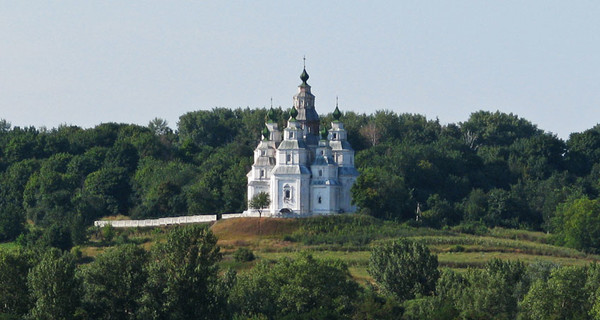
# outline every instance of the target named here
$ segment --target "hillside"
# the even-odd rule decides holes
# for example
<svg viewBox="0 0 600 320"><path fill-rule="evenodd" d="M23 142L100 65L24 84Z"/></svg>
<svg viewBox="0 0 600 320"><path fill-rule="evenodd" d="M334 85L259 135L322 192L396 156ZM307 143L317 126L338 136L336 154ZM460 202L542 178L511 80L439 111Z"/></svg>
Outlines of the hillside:
<svg viewBox="0 0 600 320"><path fill-rule="evenodd" d="M399 237L406 237L427 244L432 252L438 255L440 266L460 270L470 267L480 267L488 261L494 258L532 262L537 260L548 261L562 265L584 265L594 261L600 261L600 257L596 255L587 255L579 251L549 244L550 236L540 232L496 228L488 230L486 234L475 235L453 231L444 231L425 228L416 228L393 222L386 222L364 216L346 216L320 217L305 219L273 219L243 218L217 221L211 228L217 237L224 253L223 266L240 270L250 268L254 262L244 263L234 262L233 253L239 248L249 248L254 252L258 260L275 260L285 257L292 257L303 251L307 251L317 258L342 260L349 265L352 276L357 280L363 282L371 279L366 271L372 245Z"/></svg>

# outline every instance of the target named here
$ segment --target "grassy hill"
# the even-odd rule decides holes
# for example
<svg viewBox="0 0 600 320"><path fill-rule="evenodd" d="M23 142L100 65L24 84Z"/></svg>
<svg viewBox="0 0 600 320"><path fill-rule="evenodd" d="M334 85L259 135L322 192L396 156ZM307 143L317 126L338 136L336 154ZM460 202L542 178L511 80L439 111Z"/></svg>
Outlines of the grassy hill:
<svg viewBox="0 0 600 320"><path fill-rule="evenodd" d="M293 257L302 251L307 251L317 258L326 259L338 259L347 263L352 275L357 281L364 283L371 280L367 272L367 267L370 255L370 248L379 243L403 237L427 244L432 252L437 253L441 268L448 267L459 271L471 267L480 267L492 258L519 260L530 262L541 260L553 262L562 265L582 265L600 260L600 256L587 254L573 249L551 245L551 235L538 232L497 228L481 231L476 235L456 231L414 227L390 221L383 221L368 216L354 215L340 215L302 219L240 218L216 221L210 227L217 237L224 256L221 266L225 268L233 268L241 272L251 268L257 261L264 260L270 261L286 257ZM102 240L101 231L93 236L89 246L79 248L89 260L112 244L127 242L133 242L149 249L154 243L162 241L170 228L177 228L176 227L156 228L123 229L117 230L114 240L108 243ZM233 255L238 248L247 248L253 251L257 259L251 262L236 262Z"/></svg>
<svg viewBox="0 0 600 320"><path fill-rule="evenodd" d="M371 246L383 241L390 241L399 237L405 237L427 244L432 252L437 254L441 266L460 270L470 267L479 267L492 258L510 259L531 262L538 260L550 261L562 265L581 265L600 260L599 256L586 254L576 250L550 245L550 235L539 232L495 228L482 235L475 235L457 232L424 228L416 228L393 222L386 222L363 216L332 216L290 220L291 219L243 218L219 221L212 226L213 232L219 237L219 241L224 253L223 265L241 270L252 267L252 263L235 263L232 253L242 246L253 250L258 259L276 260L285 257L292 257L301 251L307 251L317 258L344 260L348 265L354 278L361 282L371 280L366 272Z"/></svg>

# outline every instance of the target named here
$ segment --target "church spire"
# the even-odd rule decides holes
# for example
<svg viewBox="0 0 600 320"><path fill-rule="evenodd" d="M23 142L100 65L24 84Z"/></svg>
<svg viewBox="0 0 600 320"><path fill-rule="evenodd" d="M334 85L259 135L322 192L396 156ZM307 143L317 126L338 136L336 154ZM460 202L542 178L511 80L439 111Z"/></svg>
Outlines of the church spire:
<svg viewBox="0 0 600 320"><path fill-rule="evenodd" d="M309 76L306 70L306 60L303 56L303 69L300 78L302 82L298 87L298 92L293 99L294 103L293 104L298 113L296 118L303 130L303 134L309 145L317 145L319 140L319 124L320 122L319 117L315 109L315 97L311 92L311 86L307 83Z"/></svg>

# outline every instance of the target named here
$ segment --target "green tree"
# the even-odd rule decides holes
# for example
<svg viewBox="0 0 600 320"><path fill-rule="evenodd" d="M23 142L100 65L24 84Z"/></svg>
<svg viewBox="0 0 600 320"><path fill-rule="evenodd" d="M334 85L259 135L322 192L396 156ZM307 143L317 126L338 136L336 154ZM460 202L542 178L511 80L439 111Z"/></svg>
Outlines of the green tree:
<svg viewBox="0 0 600 320"><path fill-rule="evenodd" d="M567 266L553 270L548 281L539 280L533 283L529 291L525 296L520 304L521 314L521 319L541 320L550 319L586 319L591 308L590 303L590 294L585 290L586 278L586 268L571 266Z"/></svg>
<svg viewBox="0 0 600 320"><path fill-rule="evenodd" d="M497 259L493 259L486 264L484 270L470 269L461 277L459 289L447 298L454 300L454 304L463 319L516 319L518 307L518 302L525 293L528 286L525 280L525 265L519 261L504 261Z"/></svg>
<svg viewBox="0 0 600 320"><path fill-rule="evenodd" d="M31 301L28 290L27 283L27 276L29 271L32 266L32 260L30 255L21 251L8 251L0 250L0 318L4 315L9 315L21 318L27 313L31 306Z"/></svg>
<svg viewBox="0 0 600 320"><path fill-rule="evenodd" d="M109 215L124 214L128 212L129 203L129 197L131 193L131 188L127 174L126 169L121 167L113 167L111 168L103 168L88 175L84 183L83 193L86 199L99 199L102 203L103 215Z"/></svg>
<svg viewBox="0 0 600 320"><path fill-rule="evenodd" d="M401 239L393 242L384 244L373 248L370 256L368 271L383 291L396 297L402 301L412 299L418 295L430 295L434 293L435 289L435 284L439 276L437 256L430 253L429 249L424 245L420 243Z"/></svg>
<svg viewBox="0 0 600 320"><path fill-rule="evenodd" d="M261 262L249 272L239 276L237 282L232 291L230 300L238 315L248 317L260 315L265 316L269 319L340 319L348 316L352 309L352 302L356 299L359 287L351 278L346 265L337 261L324 261L318 260L307 254L303 254L295 259L282 259L273 265Z"/></svg>
<svg viewBox="0 0 600 320"><path fill-rule="evenodd" d="M392 174L381 168L366 168L361 174L352 188L352 202L360 208L366 210L367 213L375 217L388 219L400 217L403 220L413 217L400 216L403 208L409 200L409 195L402 178L396 175Z"/></svg>
<svg viewBox="0 0 600 320"><path fill-rule="evenodd" d="M81 289L81 285L79 279L75 276L76 268L75 261L69 252L62 253L56 249L51 249L45 253L40 262L30 272L28 276L28 285L35 304L28 315L29 319L42 320L49 319L73 319L80 305Z"/></svg>
<svg viewBox="0 0 600 320"><path fill-rule="evenodd" d="M557 207L555 216L553 220L553 230L555 234L555 239L558 244L573 248L590 252L597 252L600 247L600 203L599 199L593 200L584 197L577 199L572 199L561 204Z"/></svg>
<svg viewBox="0 0 600 320"><path fill-rule="evenodd" d="M259 217L261 217L263 209L269 207L270 203L271 203L270 198L268 193L264 192L261 192L257 194L250 200L249 205L250 208L255 209L259 212Z"/></svg>
<svg viewBox="0 0 600 320"><path fill-rule="evenodd" d="M25 230L24 226L25 220L25 215L24 211L21 207L11 203L2 204L0 201L0 241L13 240Z"/></svg>
<svg viewBox="0 0 600 320"><path fill-rule="evenodd" d="M90 317L94 319L136 319L139 307L139 303L147 277L145 266L148 260L148 254L144 249L133 245L122 245L109 250L97 257L95 261L87 266L83 271L84 289L85 287L84 303Z"/></svg>
<svg viewBox="0 0 600 320"><path fill-rule="evenodd" d="M225 317L227 294L221 290L221 281L218 276L218 268L217 263L221 258L216 238L209 229L204 226L195 225L175 228L168 234L166 242L158 245L152 250L152 254L148 269L148 280L143 299L143 306L140 313L144 319L219 319Z"/></svg>
<svg viewBox="0 0 600 320"><path fill-rule="evenodd" d="M159 136L166 135L172 133L172 131L168 126L168 122L165 120L157 117L155 118L149 122L148 127L155 135Z"/></svg>

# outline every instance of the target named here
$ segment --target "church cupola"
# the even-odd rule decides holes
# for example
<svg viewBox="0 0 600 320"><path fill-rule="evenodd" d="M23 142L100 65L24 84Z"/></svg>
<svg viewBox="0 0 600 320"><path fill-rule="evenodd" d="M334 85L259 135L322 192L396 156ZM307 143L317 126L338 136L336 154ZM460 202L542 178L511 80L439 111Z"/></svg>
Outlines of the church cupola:
<svg viewBox="0 0 600 320"><path fill-rule="evenodd" d="M309 78L308 72L307 74L305 67L302 73L300 77L300 78L302 81L301 87L302 86L308 86L307 82Z"/></svg>
<svg viewBox="0 0 600 320"><path fill-rule="evenodd" d="M275 141L275 143L279 143L282 140L281 133L278 128L277 119L273 107L271 106L265 117L266 124L266 128L269 132L268 139L265 140L268 140ZM263 131L263 138L264 136L264 129Z"/></svg>
<svg viewBox="0 0 600 320"><path fill-rule="evenodd" d="M311 86L307 83L309 76L304 65L303 71L300 76L302 82L298 87L298 93L293 98L293 105L298 112L297 119L303 131L304 136L308 145L317 145L318 141L319 125L320 120L318 114L315 109L315 97L311 92Z"/></svg>
<svg viewBox="0 0 600 320"><path fill-rule="evenodd" d="M336 99L336 106L334 111L332 115L334 120L331 122L332 128L332 129L328 131L330 132L329 139L333 141L345 141L347 138L347 134L343 124L340 120L342 116L342 114L338 107L337 96Z"/></svg>
<svg viewBox="0 0 600 320"><path fill-rule="evenodd" d="M289 113L290 114L290 118L289 118L287 127L284 130L284 140L302 140L303 138L302 130L299 121L295 118L298 116L298 112L296 108L292 107Z"/></svg>

